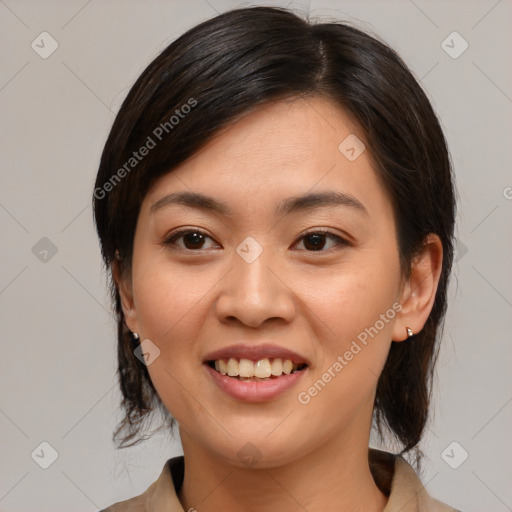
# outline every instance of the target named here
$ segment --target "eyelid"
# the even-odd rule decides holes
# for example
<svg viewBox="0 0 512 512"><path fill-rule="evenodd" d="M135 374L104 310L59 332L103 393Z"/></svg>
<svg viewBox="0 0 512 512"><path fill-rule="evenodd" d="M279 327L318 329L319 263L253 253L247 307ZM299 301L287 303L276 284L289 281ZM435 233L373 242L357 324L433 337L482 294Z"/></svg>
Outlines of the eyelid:
<svg viewBox="0 0 512 512"><path fill-rule="evenodd" d="M347 239L345 240L348 244L350 238L348 235L340 234L334 231L329 228L325 228L318 227L314 228L310 228L308 229L300 235L301 238L310 234L314 234L318 233L330 235L337 237L341 239Z"/></svg>
<svg viewBox="0 0 512 512"><path fill-rule="evenodd" d="M201 228L190 226L192 227L188 227L187 226L183 227L177 228L176 229L165 235L164 240L168 240L179 235L183 235L189 233L196 233L203 234L207 235L208 234L200 229Z"/></svg>

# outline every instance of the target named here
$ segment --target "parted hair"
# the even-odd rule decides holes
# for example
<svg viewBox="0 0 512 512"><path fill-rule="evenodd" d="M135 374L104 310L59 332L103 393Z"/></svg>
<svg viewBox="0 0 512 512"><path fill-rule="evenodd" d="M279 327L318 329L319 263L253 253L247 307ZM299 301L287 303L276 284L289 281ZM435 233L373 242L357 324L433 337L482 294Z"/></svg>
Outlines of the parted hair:
<svg viewBox="0 0 512 512"><path fill-rule="evenodd" d="M143 429L153 410L161 409L170 427L174 423L158 396L145 366L133 353L137 345L125 323L119 293L111 272L116 259L123 273L130 272L135 229L142 200L156 178L170 172L198 151L221 130L252 110L268 102L293 97L322 97L341 107L360 128L377 174L387 190L394 209L402 274L407 277L413 260L429 233L438 234L443 246L442 270L432 310L423 329L406 342L393 343L377 385L373 421L378 433L390 432L400 444L403 454L418 446L428 421L433 375L447 302L447 287L452 263L455 214L455 193L449 152L440 124L424 91L397 53L377 37L342 21L316 22L284 8L254 7L227 11L190 29L165 48L145 69L132 87L118 112L103 150L93 194L93 211L117 320L118 344L118 375L122 396L123 417L113 436L122 448L140 442ZM133 161L133 153L150 143L154 142L144 158Z"/></svg>

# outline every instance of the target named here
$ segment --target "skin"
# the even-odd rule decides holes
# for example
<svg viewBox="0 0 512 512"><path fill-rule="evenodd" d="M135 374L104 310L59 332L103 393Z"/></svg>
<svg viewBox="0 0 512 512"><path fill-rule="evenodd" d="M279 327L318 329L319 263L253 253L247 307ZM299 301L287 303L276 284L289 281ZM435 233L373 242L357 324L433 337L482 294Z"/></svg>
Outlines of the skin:
<svg viewBox="0 0 512 512"><path fill-rule="evenodd" d="M400 271L395 220L390 199L373 168L369 147L352 163L337 148L353 132L364 142L364 136L346 113L324 98L296 98L272 103L245 115L177 169L156 181L142 203L136 230L131 275L122 277L116 266L114 270L128 327L157 346L161 353L147 368L162 401L178 422L186 462L185 479L178 496L185 509L267 511L383 511L387 499L378 489L369 470L367 451L376 385L392 342L406 341L406 325L416 333L422 329L433 305L442 262L442 247L438 237L431 234L412 266L410 279L404 280ZM271 401L248 404L222 393L201 363L208 352L238 343L273 343L296 351L312 363L297 385ZM398 303L401 309L307 405L298 402L297 394L310 388L364 330ZM351 206L324 206L276 217L276 204L289 197L322 190L347 193L364 205L365 211ZM150 207L168 194L179 191L200 192L226 204L233 211L230 216L171 203L152 212ZM250 235L264 250L254 262L248 263L237 254L236 247ZM349 243L325 236L323 249L314 252L305 230L327 229ZM167 244L168 235L185 228L198 228L207 235L202 243L189 236ZM236 454L250 442L257 448L260 458L254 467L247 467Z"/></svg>

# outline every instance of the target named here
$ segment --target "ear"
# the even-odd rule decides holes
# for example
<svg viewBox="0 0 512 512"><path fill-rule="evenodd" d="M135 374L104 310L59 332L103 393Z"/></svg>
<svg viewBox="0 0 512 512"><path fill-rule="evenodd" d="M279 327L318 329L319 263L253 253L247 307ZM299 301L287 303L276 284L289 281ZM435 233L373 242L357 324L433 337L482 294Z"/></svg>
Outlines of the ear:
<svg viewBox="0 0 512 512"><path fill-rule="evenodd" d="M402 308L397 316L393 332L393 341L403 341L408 338L407 331L407 326L416 334L422 330L428 318L433 306L442 269L443 251L442 243L438 236L431 233L425 239L421 250L412 260L410 278L403 284L400 302Z"/></svg>
<svg viewBox="0 0 512 512"><path fill-rule="evenodd" d="M133 332L139 332L136 311L134 304L131 278L128 272L123 272L121 259L119 257L117 253L112 265L112 275L117 288L119 292L126 325Z"/></svg>

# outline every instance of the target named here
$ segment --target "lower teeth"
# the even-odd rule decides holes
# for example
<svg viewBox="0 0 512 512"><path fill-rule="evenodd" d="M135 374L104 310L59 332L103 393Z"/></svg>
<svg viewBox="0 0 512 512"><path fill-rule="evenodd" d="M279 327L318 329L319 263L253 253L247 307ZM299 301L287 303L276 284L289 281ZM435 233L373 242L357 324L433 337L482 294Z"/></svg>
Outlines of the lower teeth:
<svg viewBox="0 0 512 512"><path fill-rule="evenodd" d="M268 377L264 378L260 378L255 376L253 377L246 377L234 376L236 377L231 377L233 378L244 381L265 381L273 379L278 378L277 376Z"/></svg>

